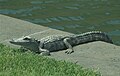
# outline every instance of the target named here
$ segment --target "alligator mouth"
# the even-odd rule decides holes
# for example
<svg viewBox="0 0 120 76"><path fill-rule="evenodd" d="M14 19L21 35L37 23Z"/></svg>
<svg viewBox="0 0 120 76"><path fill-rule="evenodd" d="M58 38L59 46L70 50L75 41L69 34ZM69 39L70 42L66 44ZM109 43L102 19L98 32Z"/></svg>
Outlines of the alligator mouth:
<svg viewBox="0 0 120 76"><path fill-rule="evenodd" d="M11 43L15 43L13 41L9 41Z"/></svg>
<svg viewBox="0 0 120 76"><path fill-rule="evenodd" d="M17 45L22 45L30 43L29 42L25 42L21 40L22 41L20 41L16 39L11 39L9 42L9 43Z"/></svg>
<svg viewBox="0 0 120 76"><path fill-rule="evenodd" d="M12 44L19 45L22 43L16 41L12 39L13 40L8 41Z"/></svg>

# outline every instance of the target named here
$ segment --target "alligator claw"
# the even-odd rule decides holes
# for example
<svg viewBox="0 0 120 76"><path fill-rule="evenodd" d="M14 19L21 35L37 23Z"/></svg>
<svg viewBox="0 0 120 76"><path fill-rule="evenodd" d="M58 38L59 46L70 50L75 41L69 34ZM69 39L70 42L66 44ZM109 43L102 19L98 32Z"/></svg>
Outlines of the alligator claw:
<svg viewBox="0 0 120 76"><path fill-rule="evenodd" d="M65 51L66 54L70 54L74 52L75 51Z"/></svg>

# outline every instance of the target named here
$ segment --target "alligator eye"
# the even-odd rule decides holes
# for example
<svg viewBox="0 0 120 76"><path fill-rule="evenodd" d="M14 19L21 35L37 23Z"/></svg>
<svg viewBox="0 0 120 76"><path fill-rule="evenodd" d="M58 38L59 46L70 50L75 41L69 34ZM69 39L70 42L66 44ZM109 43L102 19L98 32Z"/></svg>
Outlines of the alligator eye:
<svg viewBox="0 0 120 76"><path fill-rule="evenodd" d="M30 38L25 38L22 40L30 40Z"/></svg>

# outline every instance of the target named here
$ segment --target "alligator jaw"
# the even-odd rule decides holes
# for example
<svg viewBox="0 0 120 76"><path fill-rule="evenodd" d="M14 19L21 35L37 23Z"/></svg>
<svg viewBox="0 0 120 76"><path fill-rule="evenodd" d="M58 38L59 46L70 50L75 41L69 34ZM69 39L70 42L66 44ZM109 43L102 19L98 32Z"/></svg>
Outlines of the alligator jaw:
<svg viewBox="0 0 120 76"><path fill-rule="evenodd" d="M8 41L11 43L16 43L13 41Z"/></svg>
<svg viewBox="0 0 120 76"><path fill-rule="evenodd" d="M14 44L15 42L14 38L13 40L12 38L9 42Z"/></svg>
<svg viewBox="0 0 120 76"><path fill-rule="evenodd" d="M20 42L18 42L13 39L12 38L9 42L13 44L20 45L18 43Z"/></svg>

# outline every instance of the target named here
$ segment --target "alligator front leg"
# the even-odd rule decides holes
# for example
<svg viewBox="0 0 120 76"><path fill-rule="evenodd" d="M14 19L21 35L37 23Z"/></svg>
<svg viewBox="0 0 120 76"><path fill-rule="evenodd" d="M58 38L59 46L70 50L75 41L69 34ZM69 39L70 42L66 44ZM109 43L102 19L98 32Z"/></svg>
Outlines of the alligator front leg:
<svg viewBox="0 0 120 76"><path fill-rule="evenodd" d="M51 55L50 54L50 52L46 49L39 48L40 52L40 55L47 56Z"/></svg>
<svg viewBox="0 0 120 76"><path fill-rule="evenodd" d="M45 56L49 56L50 54L49 50L40 48L43 47L43 43L41 43L39 47L40 55Z"/></svg>
<svg viewBox="0 0 120 76"><path fill-rule="evenodd" d="M69 42L68 43L69 38L66 38L63 40L67 48L71 50L67 51L65 51L65 53L70 54L74 52L73 48Z"/></svg>
<svg viewBox="0 0 120 76"><path fill-rule="evenodd" d="M39 48L40 55L47 56L51 55L50 54L50 51L46 49L44 49L42 48L44 44L45 43L40 42L38 49Z"/></svg>
<svg viewBox="0 0 120 76"><path fill-rule="evenodd" d="M21 52L25 52L29 50L21 46L20 49Z"/></svg>

